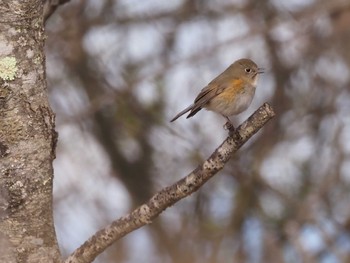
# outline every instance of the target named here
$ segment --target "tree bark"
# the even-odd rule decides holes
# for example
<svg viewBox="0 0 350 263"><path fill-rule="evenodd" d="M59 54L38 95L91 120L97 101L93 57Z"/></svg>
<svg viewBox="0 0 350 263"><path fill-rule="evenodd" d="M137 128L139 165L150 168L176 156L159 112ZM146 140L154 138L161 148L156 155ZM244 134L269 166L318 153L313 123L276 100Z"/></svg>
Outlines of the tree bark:
<svg viewBox="0 0 350 263"><path fill-rule="evenodd" d="M57 136L54 127L54 115L49 106L45 78L44 36L43 21L43 0L15 0L13 1L2 1L0 5L0 144L0 243L1 250L0 262L60 262L60 256L54 228L52 210L52 191L53 173L52 162L55 157L55 147Z"/></svg>

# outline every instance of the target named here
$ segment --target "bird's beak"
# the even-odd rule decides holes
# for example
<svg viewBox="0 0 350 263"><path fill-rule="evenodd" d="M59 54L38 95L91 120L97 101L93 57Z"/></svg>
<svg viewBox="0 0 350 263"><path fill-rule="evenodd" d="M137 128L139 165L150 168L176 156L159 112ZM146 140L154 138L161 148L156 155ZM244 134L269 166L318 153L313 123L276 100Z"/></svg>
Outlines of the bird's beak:
<svg viewBox="0 0 350 263"><path fill-rule="evenodd" d="M264 73L264 68L258 68L258 69L257 73L260 74Z"/></svg>

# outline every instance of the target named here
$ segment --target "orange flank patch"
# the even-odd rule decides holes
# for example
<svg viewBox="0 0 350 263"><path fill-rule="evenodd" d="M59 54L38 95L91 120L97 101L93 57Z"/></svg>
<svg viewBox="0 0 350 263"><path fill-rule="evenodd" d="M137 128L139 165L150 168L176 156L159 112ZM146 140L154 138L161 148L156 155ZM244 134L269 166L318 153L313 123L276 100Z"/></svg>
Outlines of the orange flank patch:
<svg viewBox="0 0 350 263"><path fill-rule="evenodd" d="M231 84L227 90L230 92L237 93L235 92L240 92L243 88L244 84L243 86L243 80L241 79L234 79L231 83Z"/></svg>
<svg viewBox="0 0 350 263"><path fill-rule="evenodd" d="M230 99L234 97L238 94L243 90L243 80L239 79L236 79L232 80L229 86L221 93L216 97L220 98L221 97L223 99Z"/></svg>

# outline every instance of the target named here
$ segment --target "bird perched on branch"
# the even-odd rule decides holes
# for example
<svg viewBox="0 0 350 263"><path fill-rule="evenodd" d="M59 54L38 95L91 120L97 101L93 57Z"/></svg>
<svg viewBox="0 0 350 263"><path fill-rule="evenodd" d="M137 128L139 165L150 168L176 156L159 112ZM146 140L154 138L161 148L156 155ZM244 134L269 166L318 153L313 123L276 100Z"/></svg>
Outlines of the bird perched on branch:
<svg viewBox="0 0 350 263"><path fill-rule="evenodd" d="M254 96L259 74L263 73L263 69L258 67L254 61L244 58L236 61L232 64L223 72L210 82L207 86L203 88L194 101L194 103L176 115L171 121L172 122L189 111L187 118L194 116L199 111L203 108L220 114L228 120L228 127L230 130L233 126L229 118L231 116L236 115L246 110L251 103Z"/></svg>

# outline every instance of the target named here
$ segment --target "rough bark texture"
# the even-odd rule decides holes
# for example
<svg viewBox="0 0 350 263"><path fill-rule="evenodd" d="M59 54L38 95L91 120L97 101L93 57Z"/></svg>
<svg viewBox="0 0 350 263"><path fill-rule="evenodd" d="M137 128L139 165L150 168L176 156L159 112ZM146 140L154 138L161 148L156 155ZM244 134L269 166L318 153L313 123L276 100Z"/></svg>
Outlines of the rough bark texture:
<svg viewBox="0 0 350 263"><path fill-rule="evenodd" d="M273 110L269 104L265 103L247 120L227 137L225 141L218 147L208 159L188 175L174 184L161 190L157 193L147 202L139 207L129 214L115 221L88 239L83 245L73 252L64 262L67 263L86 263L91 262L110 245L117 240L129 233L147 224L153 223L151 221L167 208L198 190L200 187L221 170L235 152L248 140L266 124L275 114Z"/></svg>
<svg viewBox="0 0 350 263"><path fill-rule="evenodd" d="M43 17L42 0L19 0L17 1L1 1L0 6L0 146L0 244L1 249L0 262L60 262L60 257L53 224L52 209L52 187L53 173L52 164L57 136L54 130L54 116L48 104L45 75Z"/></svg>

